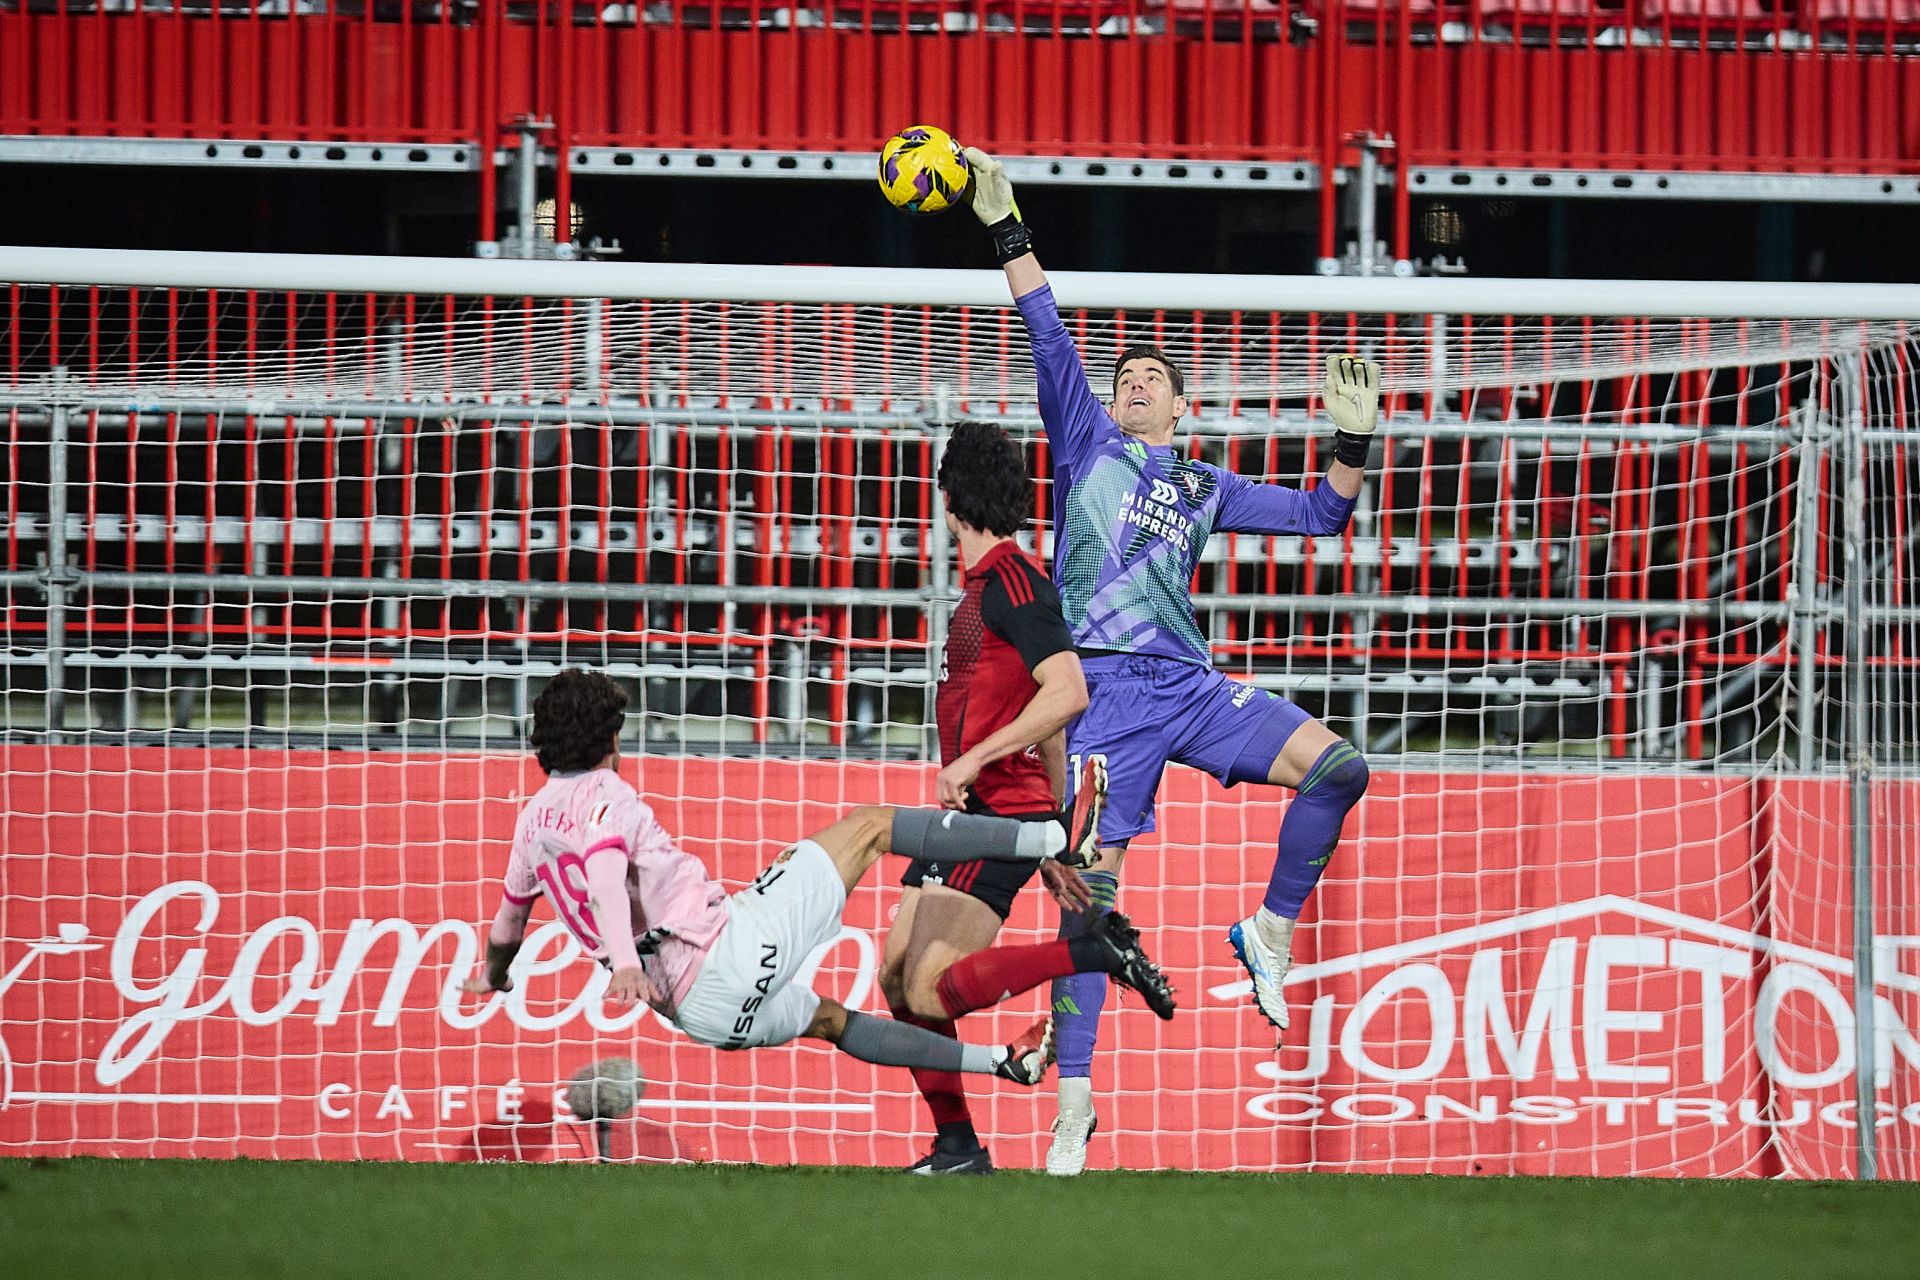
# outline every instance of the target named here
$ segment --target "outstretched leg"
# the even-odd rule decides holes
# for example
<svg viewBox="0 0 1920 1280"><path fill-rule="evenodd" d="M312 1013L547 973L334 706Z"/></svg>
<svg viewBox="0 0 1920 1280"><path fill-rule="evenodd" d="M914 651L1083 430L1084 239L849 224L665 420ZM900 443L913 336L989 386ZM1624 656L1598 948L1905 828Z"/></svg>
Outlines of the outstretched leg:
<svg viewBox="0 0 1920 1280"><path fill-rule="evenodd" d="M909 991L910 1008L919 1015L955 1017L1002 1002L1047 981L1072 974L1095 975L1103 986L1109 977L1138 992L1160 1018L1171 1019L1175 1006L1170 985L1139 945L1137 932L1123 915L1106 912L1075 937L1046 944L989 948L954 960L934 981L930 1000L924 988Z"/></svg>
<svg viewBox="0 0 1920 1280"><path fill-rule="evenodd" d="M1279 831L1277 858L1263 903L1255 914L1231 928L1228 940L1253 979L1255 1002L1276 1029L1284 1031L1290 1022L1282 986L1291 964L1291 939L1302 907L1324 871L1341 836L1344 820L1366 792L1371 773L1357 749L1319 722L1309 720L1293 732L1268 771L1268 782L1297 789Z"/></svg>
<svg viewBox="0 0 1920 1280"><path fill-rule="evenodd" d="M1066 847L1065 831L1057 822L1037 823L937 809L859 806L825 829L808 837L826 850L850 892L879 858L889 851L922 861L954 861L977 859L1036 862L1060 854Z"/></svg>
<svg viewBox="0 0 1920 1280"><path fill-rule="evenodd" d="M824 1040L857 1059L879 1065L992 1075L1025 1085L1038 1084L1048 1063L1043 1048L1045 1022L1036 1023L1009 1045L988 1046L966 1043L907 1023L848 1010L837 1001L823 998L804 1036Z"/></svg>

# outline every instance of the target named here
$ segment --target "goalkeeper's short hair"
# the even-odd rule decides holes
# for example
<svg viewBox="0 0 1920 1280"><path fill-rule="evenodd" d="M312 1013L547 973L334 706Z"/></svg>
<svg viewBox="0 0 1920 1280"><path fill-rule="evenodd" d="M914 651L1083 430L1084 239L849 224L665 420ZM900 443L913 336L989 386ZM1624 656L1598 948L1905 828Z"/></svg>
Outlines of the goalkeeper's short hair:
<svg viewBox="0 0 1920 1280"><path fill-rule="evenodd" d="M998 536L1009 536L1024 528L1031 516L1033 505L1033 487L1022 448L1000 427L988 422L962 422L955 427L944 452L936 479L951 513L972 528Z"/></svg>
<svg viewBox="0 0 1920 1280"><path fill-rule="evenodd" d="M533 722L528 738L541 768L549 774L582 771L594 768L616 748L629 698L624 688L604 673L582 668L564 671L552 678L534 701Z"/></svg>
<svg viewBox="0 0 1920 1280"><path fill-rule="evenodd" d="M1113 395L1117 399L1120 373L1128 363L1138 359L1152 359L1162 364L1167 371L1171 388L1176 397L1184 396L1184 373L1160 345L1142 343L1129 346L1118 355L1113 366Z"/></svg>

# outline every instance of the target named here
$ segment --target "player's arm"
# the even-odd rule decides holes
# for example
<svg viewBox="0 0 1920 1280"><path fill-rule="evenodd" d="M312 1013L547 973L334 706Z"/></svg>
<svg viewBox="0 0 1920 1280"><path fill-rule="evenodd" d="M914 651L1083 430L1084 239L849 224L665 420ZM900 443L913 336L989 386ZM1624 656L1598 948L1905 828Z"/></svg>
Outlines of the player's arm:
<svg viewBox="0 0 1920 1280"><path fill-rule="evenodd" d="M1255 483L1229 473L1223 473L1223 494L1216 528L1224 532L1291 533L1326 536L1344 531L1361 489L1378 420L1379 369L1372 361L1349 355L1329 356L1323 400L1335 426L1335 459L1322 484L1307 492L1281 485Z"/></svg>
<svg viewBox="0 0 1920 1280"><path fill-rule="evenodd" d="M1064 729L1088 704L1088 696L1079 657L1070 649L1053 655L1031 670L1039 688L1014 719L942 769L936 780L937 800L947 808L960 809L966 806L969 787L987 765L1059 737Z"/></svg>
<svg viewBox="0 0 1920 1280"><path fill-rule="evenodd" d="M1066 801L1067 763L1066 734L1064 728L1042 742L1039 747L1041 760L1046 770L1055 808L1064 808Z"/></svg>
<svg viewBox="0 0 1920 1280"><path fill-rule="evenodd" d="M1046 577L1022 561L991 573L980 597L981 616L987 628L1016 649L1038 687L1015 718L944 766L935 782L939 802L953 809L966 806L968 788L987 765L1055 738L1088 705L1088 695L1083 671L1064 619L1057 591Z"/></svg>
<svg viewBox="0 0 1920 1280"><path fill-rule="evenodd" d="M658 993L644 973L632 930L632 912L626 884L628 861L625 844L608 842L588 855L586 866L589 904L605 945L613 976L606 998L624 1008L638 1000L653 1004Z"/></svg>
<svg viewBox="0 0 1920 1280"><path fill-rule="evenodd" d="M1004 269L1013 297L1027 327L1036 373L1039 407L1048 438L1056 453L1069 460L1087 446L1110 420L1090 387L1082 358L1061 318L1046 276L1033 251L1031 234L1023 221L1002 164L977 147L964 149L972 170L971 208L992 236L996 256Z"/></svg>
<svg viewBox="0 0 1920 1280"><path fill-rule="evenodd" d="M509 890L504 892L489 931L483 974L470 978L461 987L466 994L479 995L511 989L510 967L521 946L532 909L533 897L519 898Z"/></svg>
<svg viewBox="0 0 1920 1280"><path fill-rule="evenodd" d="M1075 913L1083 913L1091 909L1093 902L1092 890L1077 870L1054 859L1048 859L1041 867L1041 878L1049 893L1062 908ZM1054 807L1063 811L1063 824L1071 826L1065 811L1067 800L1066 789L1068 765L1065 730L1061 729L1039 745L1039 752L1047 773Z"/></svg>
<svg viewBox="0 0 1920 1280"><path fill-rule="evenodd" d="M976 146L964 150L973 178L968 194L970 207L992 237L996 258L1002 266L1015 301L1049 284L1033 250L1031 233L1023 221L1003 164Z"/></svg>
<svg viewBox="0 0 1920 1280"><path fill-rule="evenodd" d="M1371 452L1371 444L1378 425L1378 406L1381 381L1379 365L1361 356L1336 354L1326 358L1327 374L1323 389L1323 403L1335 426L1335 462L1326 475L1328 484L1342 497L1350 501L1358 498Z"/></svg>
<svg viewBox="0 0 1920 1280"><path fill-rule="evenodd" d="M543 890L534 870L527 814L524 810L516 824L510 847L508 865L501 884L501 900L489 930L483 972L462 983L462 991L473 996L511 989L510 967L521 946L534 902Z"/></svg>

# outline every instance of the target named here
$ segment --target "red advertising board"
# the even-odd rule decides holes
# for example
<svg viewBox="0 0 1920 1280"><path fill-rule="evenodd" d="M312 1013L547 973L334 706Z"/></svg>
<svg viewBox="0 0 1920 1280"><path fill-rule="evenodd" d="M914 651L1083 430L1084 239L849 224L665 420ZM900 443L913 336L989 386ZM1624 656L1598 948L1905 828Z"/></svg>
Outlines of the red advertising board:
<svg viewBox="0 0 1920 1280"><path fill-rule="evenodd" d="M1126 999L1110 1005L1094 1082L1103 1125L1096 1166L1428 1172L1848 1176L1855 1142L1852 902L1843 782L1621 774L1379 773L1303 923L1286 1045L1276 1052L1222 938L1264 888L1285 794L1263 788L1226 793L1204 775L1175 769L1163 788L1159 835L1136 844L1122 898L1181 992L1182 1013L1166 1024ZM615 1016L600 1000L605 980L539 908L517 989L480 1004L454 992L479 955L518 802L540 779L519 756L9 746L0 868L0 1153L437 1159L578 1157L588 1141L555 1097L574 1069L600 1056L632 1055L649 1084L615 1154L776 1162L907 1163L930 1134L906 1073L871 1068L817 1045L729 1054L699 1048L646 1011ZM725 881L743 885L778 848L858 802L925 802L932 774L920 766L652 757L625 766L669 827ZM1883 1175L1920 1177L1920 915L1912 783L1876 790L1878 1130ZM882 1011L873 976L901 865L888 863L849 901L842 937L820 957L816 985L860 1008ZM975 1113L1000 1165L1036 1164L1052 1109L1047 1092L980 1082ZM967 1039L997 1040L1033 1020L1046 998L1037 991L961 1023ZM1007 941L1051 935L1051 911L1036 888L1017 903Z"/></svg>

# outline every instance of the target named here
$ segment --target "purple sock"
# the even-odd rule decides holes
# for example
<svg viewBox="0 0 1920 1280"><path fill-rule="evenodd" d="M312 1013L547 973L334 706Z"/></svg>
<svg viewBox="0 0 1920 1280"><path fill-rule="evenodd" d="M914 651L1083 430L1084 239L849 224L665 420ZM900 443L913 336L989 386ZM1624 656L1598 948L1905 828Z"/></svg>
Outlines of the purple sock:
<svg viewBox="0 0 1920 1280"><path fill-rule="evenodd" d="M1272 913L1297 920L1306 899L1319 880L1339 840L1344 819L1365 792L1371 772L1356 748L1344 741L1329 747L1308 771L1284 817L1278 836L1278 852L1264 904Z"/></svg>
<svg viewBox="0 0 1920 1280"><path fill-rule="evenodd" d="M1081 973L1053 980L1051 1012L1054 1019L1058 1074L1064 1077L1089 1077L1100 1015L1104 1005L1110 980L1105 973ZM1117 877L1111 872L1089 871L1081 873L1095 900L1086 914L1063 912L1058 937L1066 939L1079 935L1096 916L1112 909L1117 898Z"/></svg>

